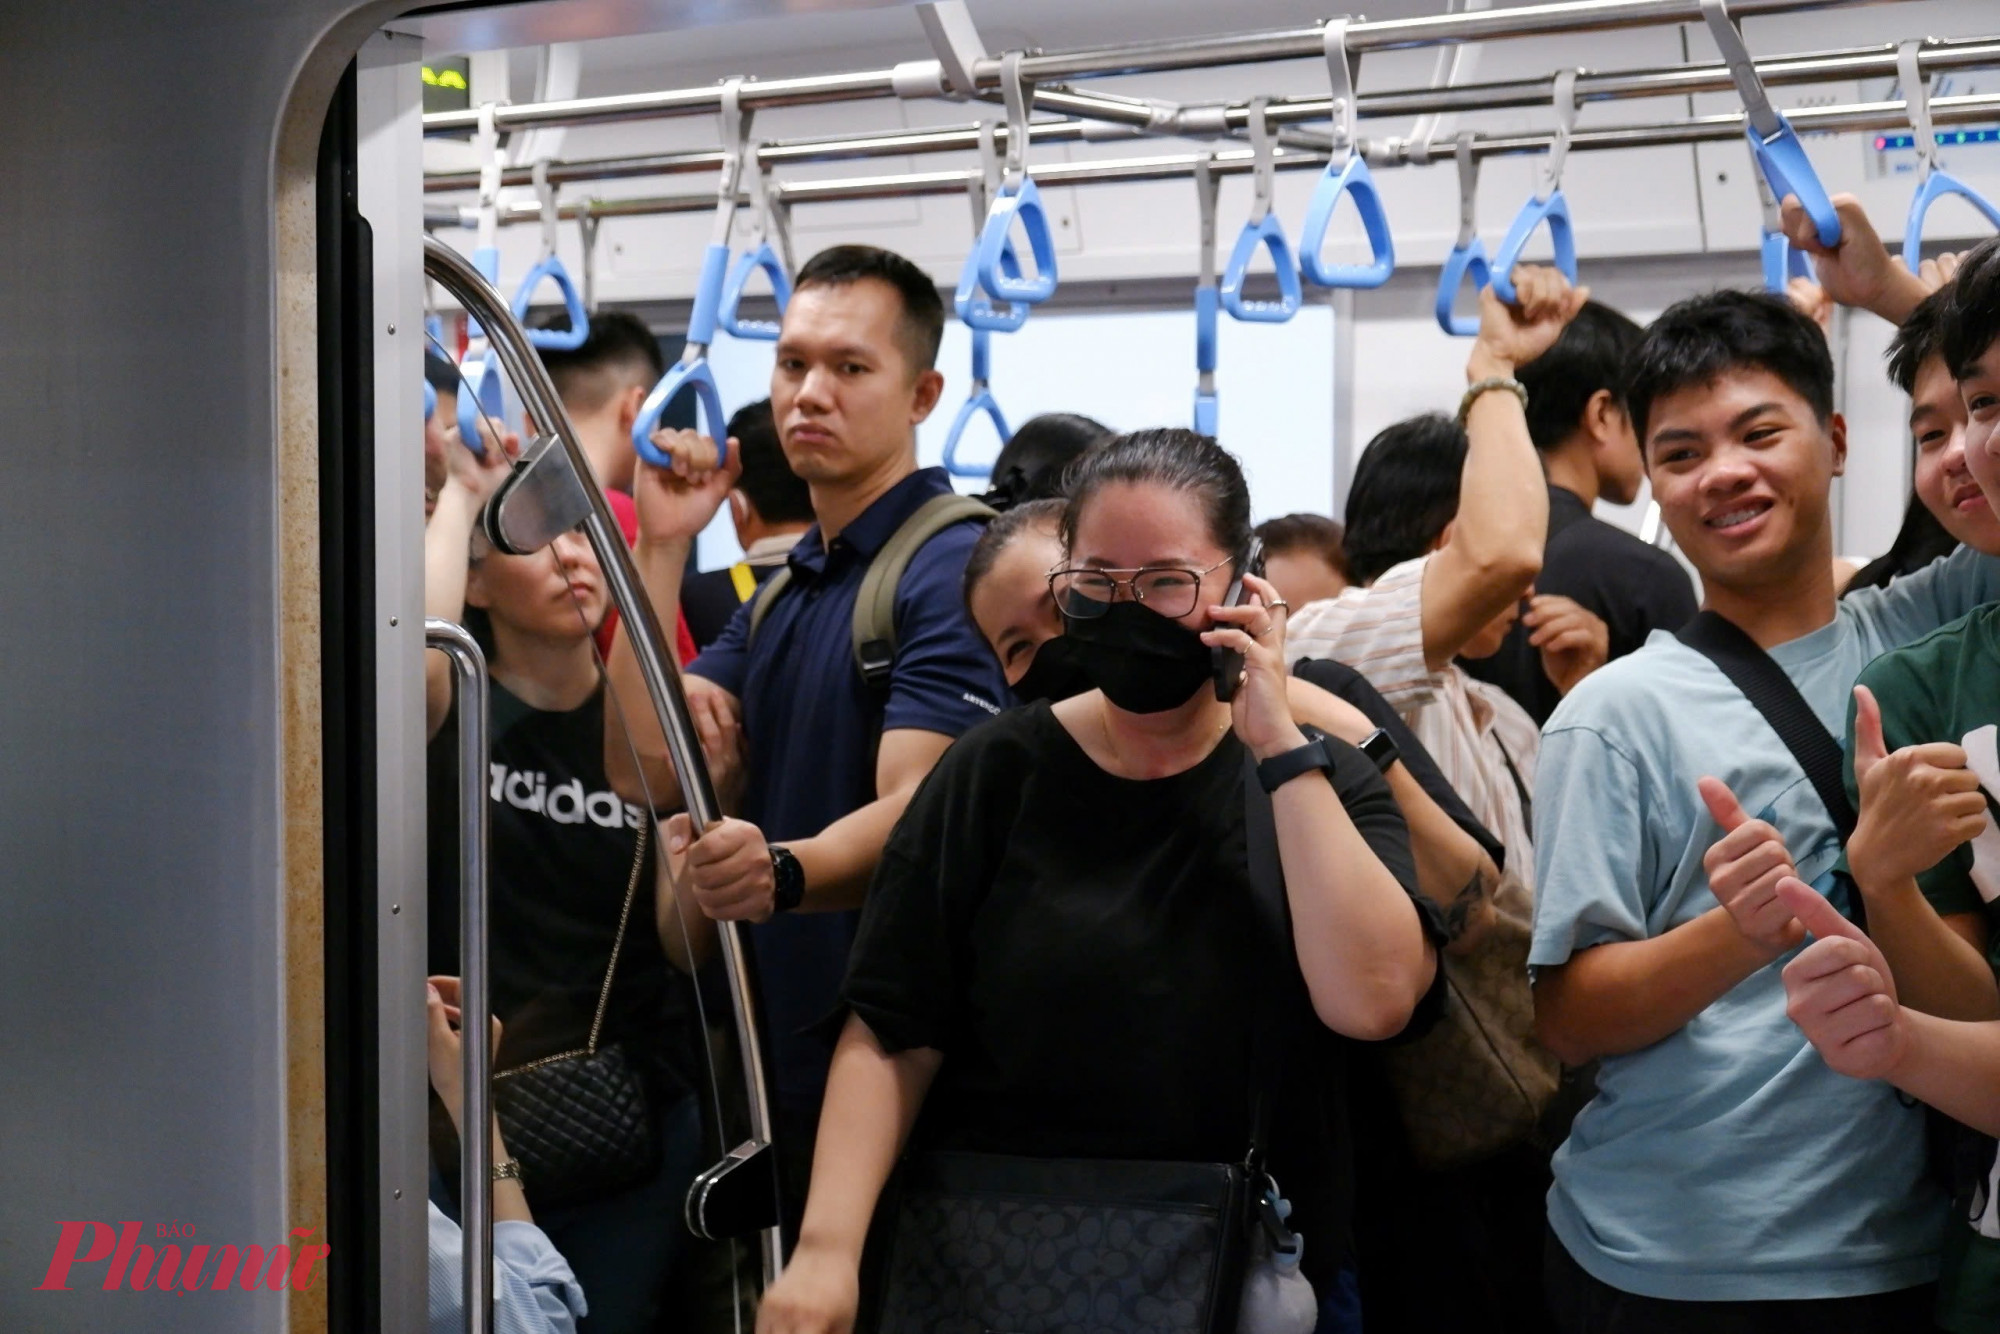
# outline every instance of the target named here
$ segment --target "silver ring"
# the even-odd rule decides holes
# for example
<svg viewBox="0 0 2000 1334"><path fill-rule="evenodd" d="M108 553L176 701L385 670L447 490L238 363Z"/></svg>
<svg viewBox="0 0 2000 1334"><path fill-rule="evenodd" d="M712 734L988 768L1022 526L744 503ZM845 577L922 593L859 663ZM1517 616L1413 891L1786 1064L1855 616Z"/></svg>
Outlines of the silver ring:
<svg viewBox="0 0 2000 1334"><path fill-rule="evenodd" d="M1275 610L1282 607L1289 614L1290 607L1288 601L1281 599L1275 599L1267 605L1267 610Z"/></svg>

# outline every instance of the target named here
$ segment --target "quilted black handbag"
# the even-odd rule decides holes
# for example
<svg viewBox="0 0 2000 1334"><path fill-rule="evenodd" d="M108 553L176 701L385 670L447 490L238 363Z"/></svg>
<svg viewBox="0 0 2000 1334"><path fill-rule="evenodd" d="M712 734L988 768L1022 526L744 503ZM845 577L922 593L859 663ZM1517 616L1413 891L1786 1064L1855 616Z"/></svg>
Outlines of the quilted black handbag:
<svg viewBox="0 0 2000 1334"><path fill-rule="evenodd" d="M622 1045L599 1040L644 860L650 821L640 821L628 889L586 1045L494 1074L492 1106L508 1151L521 1163L524 1188L537 1208L554 1208L594 1201L652 1180L661 1170L664 1155L647 1083Z"/></svg>
<svg viewBox="0 0 2000 1334"><path fill-rule="evenodd" d="M940 1151L906 1155L881 1203L873 1228L859 1329L877 1334L1230 1334L1237 1329L1244 1275L1266 1183L1262 1162L1269 1108L1284 1044L1277 968L1259 970L1250 1148L1242 1163L1053 1159ZM1271 808L1251 770L1246 776L1249 849L1256 909L1272 949L1290 950L1291 936Z"/></svg>

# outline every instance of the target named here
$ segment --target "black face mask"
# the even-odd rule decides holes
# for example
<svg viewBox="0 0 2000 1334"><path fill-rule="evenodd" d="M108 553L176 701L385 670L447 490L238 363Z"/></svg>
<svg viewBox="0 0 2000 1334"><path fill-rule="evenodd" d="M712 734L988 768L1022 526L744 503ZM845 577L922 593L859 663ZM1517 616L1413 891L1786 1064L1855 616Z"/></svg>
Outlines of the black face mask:
<svg viewBox="0 0 2000 1334"><path fill-rule="evenodd" d="M1040 644L1028 670L1012 688L1013 695L1023 704L1045 699L1053 703L1084 693L1093 688L1093 682L1076 659L1074 642L1067 636L1058 636Z"/></svg>
<svg viewBox="0 0 2000 1334"><path fill-rule="evenodd" d="M1073 645L1072 656L1084 675L1117 707L1131 713L1158 713L1181 706L1214 677L1213 655L1199 633L1136 602L1116 602L1102 616L1067 622L1065 638Z"/></svg>

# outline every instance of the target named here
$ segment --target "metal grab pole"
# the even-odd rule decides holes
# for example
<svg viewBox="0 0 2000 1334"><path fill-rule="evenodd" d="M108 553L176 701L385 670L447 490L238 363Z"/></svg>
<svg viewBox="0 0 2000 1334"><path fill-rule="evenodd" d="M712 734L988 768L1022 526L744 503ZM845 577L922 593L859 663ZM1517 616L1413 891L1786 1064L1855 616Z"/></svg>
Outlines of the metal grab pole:
<svg viewBox="0 0 2000 1334"><path fill-rule="evenodd" d="M487 810L489 679L483 651L465 628L440 618L425 620L426 646L443 652L452 664L457 690L460 827L460 977L461 1046L460 1193L462 1238L461 1296L466 1334L492 1334L494 1296L492 1218L491 1013L488 971Z"/></svg>
<svg viewBox="0 0 2000 1334"><path fill-rule="evenodd" d="M425 236L424 271L481 322L512 383L535 421L557 437L591 505L583 527L603 570L610 595L621 613L694 827L703 829L720 818L719 805L676 669L670 663L659 617L644 589L633 560L552 380L505 300L463 256L433 236ZM732 921L716 923L739 1040L752 1136L764 1145L772 1143L772 1120L740 926ZM783 1262L778 1228L765 1229L762 1239L765 1283L774 1282ZM711 193L705 206L716 206Z"/></svg>

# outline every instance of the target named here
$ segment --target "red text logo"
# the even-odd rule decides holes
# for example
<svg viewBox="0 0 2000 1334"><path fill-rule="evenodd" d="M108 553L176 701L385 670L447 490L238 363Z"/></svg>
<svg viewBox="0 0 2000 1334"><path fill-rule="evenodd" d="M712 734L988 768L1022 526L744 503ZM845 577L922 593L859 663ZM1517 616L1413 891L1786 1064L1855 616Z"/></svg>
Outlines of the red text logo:
<svg viewBox="0 0 2000 1334"><path fill-rule="evenodd" d="M74 1267L108 1262L101 1285L108 1292L122 1289L186 1292L229 1289L309 1291L320 1279L313 1266L331 1255L330 1245L306 1243L317 1228L294 1228L289 1235L298 1240L297 1250L283 1243L267 1250L260 1245L190 1245L184 1253L177 1241L156 1248L140 1241L144 1224L126 1220L117 1226L91 1221L62 1221L49 1271L37 1290L69 1291ZM155 1225L154 1238L193 1239L195 1227L176 1223Z"/></svg>

